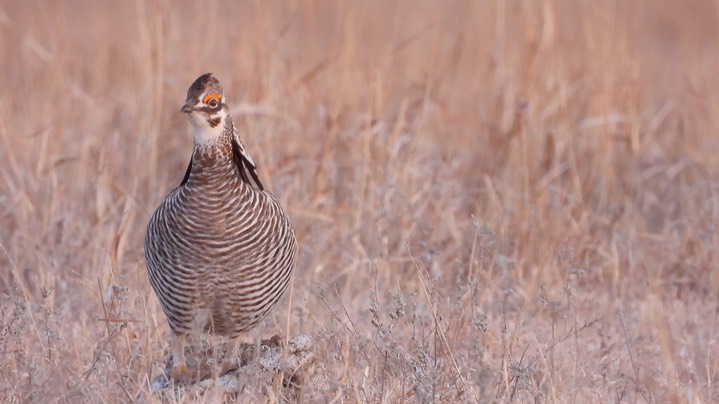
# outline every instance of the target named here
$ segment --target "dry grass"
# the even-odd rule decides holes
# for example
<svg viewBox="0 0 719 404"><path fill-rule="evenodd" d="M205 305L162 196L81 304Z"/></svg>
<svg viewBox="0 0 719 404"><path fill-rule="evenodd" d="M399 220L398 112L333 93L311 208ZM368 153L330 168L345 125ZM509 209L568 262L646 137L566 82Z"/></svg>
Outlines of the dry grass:
<svg viewBox="0 0 719 404"><path fill-rule="evenodd" d="M179 111L187 86L201 73L212 71L224 84L263 179L284 203L295 224L302 249L292 295L249 340L274 334L309 334L316 340L317 363L307 373L299 397L305 402L710 402L719 400L718 303L719 148L717 7L701 1L457 1L335 2L330 0L189 4L139 1L129 2L2 2L0 10L0 402L154 401L149 380L163 368L169 349L168 327L147 279L141 248L147 219L165 193L180 181L192 146L189 125ZM241 402L285 400L281 386L263 384L249 375Z"/></svg>

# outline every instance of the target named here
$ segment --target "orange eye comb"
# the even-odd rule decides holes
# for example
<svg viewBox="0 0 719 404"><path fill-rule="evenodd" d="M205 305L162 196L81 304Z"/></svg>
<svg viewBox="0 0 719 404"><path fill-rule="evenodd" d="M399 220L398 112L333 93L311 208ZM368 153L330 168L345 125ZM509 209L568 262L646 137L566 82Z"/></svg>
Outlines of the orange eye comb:
<svg viewBox="0 0 719 404"><path fill-rule="evenodd" d="M208 103L211 99L215 98L219 100L223 97L220 94L216 93L209 93L211 94L207 94L203 99L203 103Z"/></svg>

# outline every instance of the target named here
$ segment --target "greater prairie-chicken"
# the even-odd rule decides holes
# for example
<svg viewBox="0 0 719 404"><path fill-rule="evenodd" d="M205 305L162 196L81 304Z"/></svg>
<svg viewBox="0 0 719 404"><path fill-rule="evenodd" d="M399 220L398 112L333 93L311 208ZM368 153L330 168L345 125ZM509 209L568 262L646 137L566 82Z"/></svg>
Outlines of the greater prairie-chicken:
<svg viewBox="0 0 719 404"><path fill-rule="evenodd" d="M194 145L191 160L181 184L167 195L150 219L145 240L145 255L150 281L172 329L173 379L183 379L189 376L184 350L187 335L203 332L227 336L231 341L231 351L235 350L238 336L256 326L274 307L287 288L296 262L297 244L294 231L289 219L274 196L263 187L256 172L256 165L246 150L231 117L219 81L209 73L199 77L190 87L181 112L186 113L193 127Z"/></svg>

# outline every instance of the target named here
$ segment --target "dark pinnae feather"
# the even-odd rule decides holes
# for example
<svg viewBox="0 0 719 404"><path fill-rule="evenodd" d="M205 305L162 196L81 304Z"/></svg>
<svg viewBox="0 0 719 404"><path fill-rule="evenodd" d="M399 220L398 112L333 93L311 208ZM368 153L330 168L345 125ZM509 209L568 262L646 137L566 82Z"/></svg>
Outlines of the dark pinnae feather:
<svg viewBox="0 0 719 404"><path fill-rule="evenodd" d="M180 186L183 186L188 180L189 179L192 167L192 157L191 157L185 174L180 184Z"/></svg>
<svg viewBox="0 0 719 404"><path fill-rule="evenodd" d="M238 168L239 174L243 182L253 185L248 176L248 172L251 176L255 187L260 190L265 190L256 172L256 167L243 154L237 140L233 138L232 140L233 160Z"/></svg>

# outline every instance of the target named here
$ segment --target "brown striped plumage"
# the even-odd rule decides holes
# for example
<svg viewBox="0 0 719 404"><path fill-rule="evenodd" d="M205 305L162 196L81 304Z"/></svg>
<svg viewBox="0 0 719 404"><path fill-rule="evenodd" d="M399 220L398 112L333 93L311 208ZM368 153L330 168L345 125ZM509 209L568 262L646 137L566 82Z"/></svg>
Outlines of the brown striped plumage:
<svg viewBox="0 0 719 404"><path fill-rule="evenodd" d="M169 194L150 218L145 241L145 255L151 283L173 330L174 378L187 371L184 359L184 336L204 331L234 338L256 326L273 308L288 286L296 260L297 244L291 223L278 202L262 185L257 176L254 163L245 150L230 116L218 81L208 73L197 79L190 88L182 112L187 112L194 129L195 144L190 164L181 185Z"/></svg>

